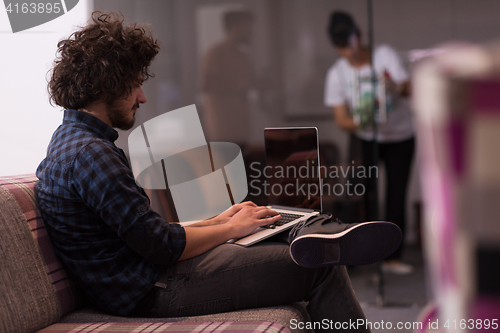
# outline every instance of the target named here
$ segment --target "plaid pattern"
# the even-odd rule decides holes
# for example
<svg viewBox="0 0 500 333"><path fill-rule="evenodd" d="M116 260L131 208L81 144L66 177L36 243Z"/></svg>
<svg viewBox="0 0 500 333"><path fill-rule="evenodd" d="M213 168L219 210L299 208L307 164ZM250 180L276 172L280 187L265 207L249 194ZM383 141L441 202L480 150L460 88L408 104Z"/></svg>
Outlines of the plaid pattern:
<svg viewBox="0 0 500 333"><path fill-rule="evenodd" d="M63 123L55 132L47 150L47 156L38 167L36 174L40 180L35 188L40 209L56 253L70 273L74 281L85 291L86 295L94 304L107 311L119 315L127 315L156 283L161 269L175 262L181 255L185 246L185 231L180 225L166 223L150 206L149 198L136 183L124 152L113 144L119 134L108 125L93 116L74 110L65 110Z"/></svg>
<svg viewBox="0 0 500 333"><path fill-rule="evenodd" d="M143 333L154 332L205 332L248 333L259 332L276 333L280 332L289 333L290 331L280 324L269 322L203 322L201 323L95 323L73 324L63 324L61 323L50 326L40 331L44 333L84 333L88 332L97 333L103 332L126 333L139 332Z"/></svg>
<svg viewBox="0 0 500 333"><path fill-rule="evenodd" d="M59 261L55 255L54 251L36 203L34 192L35 183L39 180L33 175L23 175L11 177L0 177L0 186L8 190L15 198L25 217L31 231L33 237L40 251L49 280L54 288L58 300L60 305L61 316L66 314L79 307L81 302L81 298L73 282L69 277Z"/></svg>

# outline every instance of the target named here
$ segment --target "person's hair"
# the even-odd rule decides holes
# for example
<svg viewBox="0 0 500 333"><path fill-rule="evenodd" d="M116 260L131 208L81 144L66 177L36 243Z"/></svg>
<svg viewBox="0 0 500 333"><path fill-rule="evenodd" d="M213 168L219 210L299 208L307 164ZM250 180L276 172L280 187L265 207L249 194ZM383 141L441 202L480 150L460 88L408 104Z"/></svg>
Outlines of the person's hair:
<svg viewBox="0 0 500 333"><path fill-rule="evenodd" d="M251 21L253 20L253 16L251 12L247 11L229 11L224 14L223 19L224 23L224 27L226 31L230 30L232 27L238 25L240 22L245 21Z"/></svg>
<svg viewBox="0 0 500 333"><path fill-rule="evenodd" d="M355 23L352 17L348 14L344 12L340 11L335 11L330 15L330 19L328 27L328 34L332 43L335 47L343 48L349 46L349 42L352 36L356 35L358 39L360 36L360 31L358 27Z"/></svg>
<svg viewBox="0 0 500 333"><path fill-rule="evenodd" d="M73 33L68 39L62 40L58 43L58 56L55 61L48 84L48 89L51 101L60 106L67 109L81 109L96 101L102 101L111 104L121 97L130 94L135 86L142 83L142 81L154 76L149 70L150 63L159 51L158 42L142 27L135 24L126 26L123 25L123 16L115 13L105 14L98 12L94 12L88 25Z"/></svg>

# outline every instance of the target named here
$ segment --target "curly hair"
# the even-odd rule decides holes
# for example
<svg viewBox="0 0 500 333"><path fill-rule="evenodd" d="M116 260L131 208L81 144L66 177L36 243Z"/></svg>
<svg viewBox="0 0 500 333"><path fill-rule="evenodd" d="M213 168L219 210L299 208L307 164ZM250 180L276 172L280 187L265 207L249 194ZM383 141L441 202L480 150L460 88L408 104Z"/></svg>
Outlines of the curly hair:
<svg viewBox="0 0 500 333"><path fill-rule="evenodd" d="M123 25L123 17L115 13L105 14L98 12L93 12L91 19L91 23L71 35L68 39L62 40L58 43L58 54L51 72L51 77L48 83L48 89L51 101L64 108L78 110L84 108L93 102L101 100L111 105L120 97L130 94L135 86L154 76L149 70L150 63L159 51L158 41L152 37L150 33L135 24L126 26Z"/></svg>

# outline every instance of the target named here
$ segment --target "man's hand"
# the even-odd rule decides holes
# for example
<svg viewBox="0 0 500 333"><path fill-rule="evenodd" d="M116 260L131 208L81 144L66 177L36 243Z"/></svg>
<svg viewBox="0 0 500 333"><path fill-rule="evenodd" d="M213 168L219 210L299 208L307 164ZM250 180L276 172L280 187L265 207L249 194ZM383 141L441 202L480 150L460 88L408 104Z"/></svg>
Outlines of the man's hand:
<svg viewBox="0 0 500 333"><path fill-rule="evenodd" d="M402 97L409 97L411 93L410 83L409 81L405 81L401 83L398 84L393 81L390 75L386 70L384 73L385 80L386 92L390 94L395 98Z"/></svg>
<svg viewBox="0 0 500 333"><path fill-rule="evenodd" d="M246 205L239 210L226 224L231 227L230 230L230 238L240 238L248 235L259 227L273 223L279 220L282 217L276 212L266 207Z"/></svg>
<svg viewBox="0 0 500 333"><path fill-rule="evenodd" d="M355 123L352 116L346 103L344 103L333 107L333 112L335 121L340 128L349 132L354 132L358 130L359 129L359 125Z"/></svg>
<svg viewBox="0 0 500 333"><path fill-rule="evenodd" d="M257 205L251 201L248 201L233 205L225 211L222 213L213 218L213 219L215 223L213 224L222 224L227 222L237 213L243 208L246 207L257 207Z"/></svg>
<svg viewBox="0 0 500 333"><path fill-rule="evenodd" d="M247 201L239 204L233 205L222 213L212 218L191 224L184 226L187 227L202 227L223 224L230 220L230 218L236 214L240 210L244 207L248 206L257 207L257 205L251 201Z"/></svg>
<svg viewBox="0 0 500 333"><path fill-rule="evenodd" d="M218 216L220 224L216 224L199 227L185 227L186 237L186 246L179 260L185 260L201 254L225 242L230 239L239 238L246 236L259 227L273 223L280 219L280 215L276 212L265 207L257 206L249 201L241 204L235 205L230 208Z"/></svg>

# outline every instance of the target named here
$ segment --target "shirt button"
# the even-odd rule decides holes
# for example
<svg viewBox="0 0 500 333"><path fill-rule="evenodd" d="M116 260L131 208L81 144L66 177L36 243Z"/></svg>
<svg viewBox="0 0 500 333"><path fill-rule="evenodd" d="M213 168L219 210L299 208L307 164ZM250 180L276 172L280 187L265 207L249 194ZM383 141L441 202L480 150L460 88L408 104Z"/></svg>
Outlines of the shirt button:
<svg viewBox="0 0 500 333"><path fill-rule="evenodd" d="M139 212L146 212L147 210L147 209L146 205L141 205L139 210L141 211Z"/></svg>

